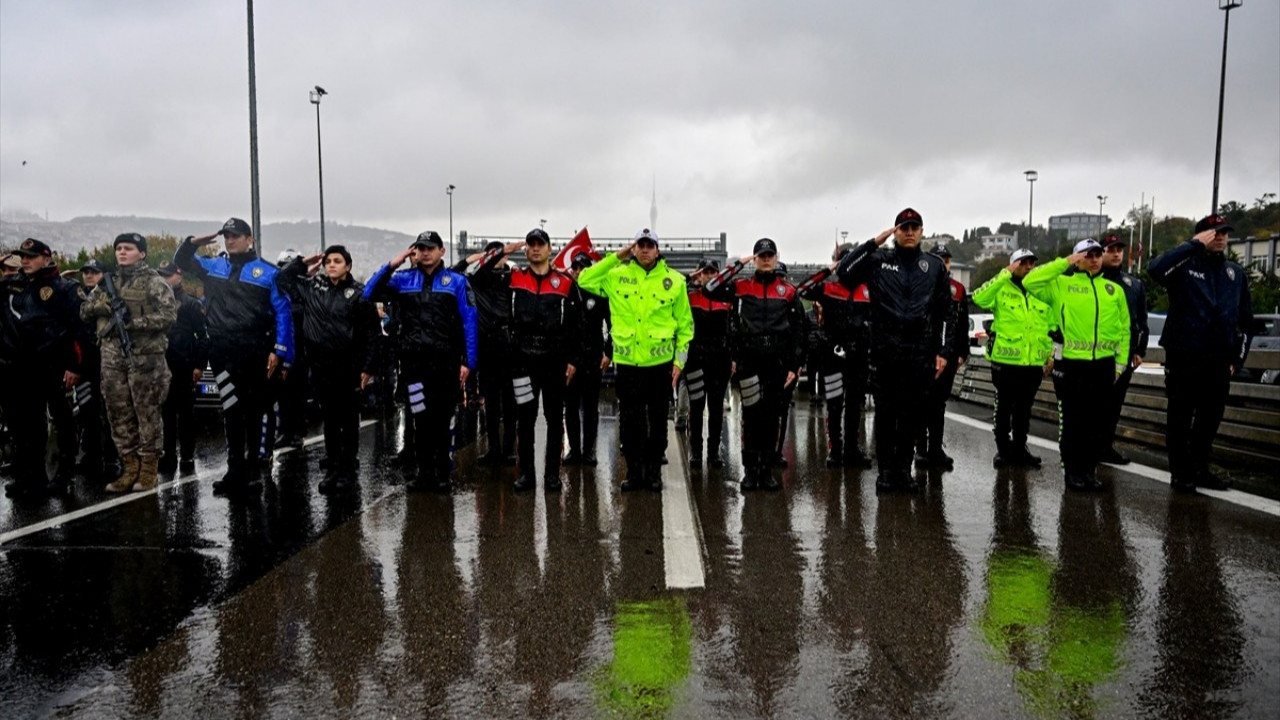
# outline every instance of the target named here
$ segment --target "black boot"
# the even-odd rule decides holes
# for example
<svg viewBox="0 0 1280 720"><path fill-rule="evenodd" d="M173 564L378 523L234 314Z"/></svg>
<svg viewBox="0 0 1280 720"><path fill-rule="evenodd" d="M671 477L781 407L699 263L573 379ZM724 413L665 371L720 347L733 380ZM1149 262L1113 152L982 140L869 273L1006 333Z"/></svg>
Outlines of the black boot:
<svg viewBox="0 0 1280 720"><path fill-rule="evenodd" d="M1132 461L1113 446L1106 449L1103 453L1100 462L1113 465L1128 465Z"/></svg>
<svg viewBox="0 0 1280 720"><path fill-rule="evenodd" d="M650 490L659 492L663 490L662 468L662 464L654 462L646 465L647 474L646 475L647 485Z"/></svg>
<svg viewBox="0 0 1280 720"><path fill-rule="evenodd" d="M643 489L647 486L645 479L643 464L633 458L626 461L627 469L626 479L621 484L620 488L622 492L630 492Z"/></svg>
<svg viewBox="0 0 1280 720"><path fill-rule="evenodd" d="M744 475L740 483L740 490L744 493L754 491L759 489L759 482L760 470L756 466L747 464L744 462Z"/></svg>
<svg viewBox="0 0 1280 720"><path fill-rule="evenodd" d="M941 447L929 449L927 455L930 467L941 469L945 471L950 471L954 469L954 460L943 451Z"/></svg>
<svg viewBox="0 0 1280 720"><path fill-rule="evenodd" d="M844 455L841 444L838 440L830 440L830 446L829 453L825 461L826 467L830 468L841 467L844 463Z"/></svg>
<svg viewBox="0 0 1280 720"><path fill-rule="evenodd" d="M758 488L765 491L777 491L781 489L781 485L777 479L773 474L771 469L767 467L760 468L760 474L758 480Z"/></svg>
<svg viewBox="0 0 1280 720"><path fill-rule="evenodd" d="M544 487L547 492L559 492L562 488L562 481L560 476L561 468L558 459L547 458L544 470Z"/></svg>
<svg viewBox="0 0 1280 720"><path fill-rule="evenodd" d="M1091 489L1089 481L1086 475L1078 472L1065 472L1064 479L1067 489L1078 492L1087 491Z"/></svg>

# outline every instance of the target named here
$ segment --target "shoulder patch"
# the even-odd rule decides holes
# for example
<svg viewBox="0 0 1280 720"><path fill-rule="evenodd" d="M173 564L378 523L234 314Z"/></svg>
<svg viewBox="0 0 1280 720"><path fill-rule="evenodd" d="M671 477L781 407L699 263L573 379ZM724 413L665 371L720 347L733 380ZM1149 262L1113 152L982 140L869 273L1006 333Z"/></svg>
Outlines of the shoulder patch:
<svg viewBox="0 0 1280 720"><path fill-rule="evenodd" d="M1235 281L1235 269L1229 266L1225 268L1227 276L1230 280Z"/></svg>
<svg viewBox="0 0 1280 720"><path fill-rule="evenodd" d="M40 289L39 294L41 301L48 301L52 297L53 293L53 288L49 286L45 286Z"/></svg>
<svg viewBox="0 0 1280 720"><path fill-rule="evenodd" d="M1115 291L1115 285L1109 283L1104 286L1106 291L1110 295L1114 295Z"/></svg>
<svg viewBox="0 0 1280 720"><path fill-rule="evenodd" d="M264 269L261 267L254 267L251 272L252 276L255 278L260 278L264 273Z"/></svg>
<svg viewBox="0 0 1280 720"><path fill-rule="evenodd" d="M557 275L553 275L550 279L550 283L552 288L557 289L561 286L561 280Z"/></svg>
<svg viewBox="0 0 1280 720"><path fill-rule="evenodd" d="M664 290L670 290L673 285L673 280L669 277L663 278L663 286Z"/></svg>
<svg viewBox="0 0 1280 720"><path fill-rule="evenodd" d="M441 284L445 286L451 285L452 281L452 277L447 274L443 274L441 278Z"/></svg>
<svg viewBox="0 0 1280 720"><path fill-rule="evenodd" d="M1126 276L1122 278L1123 281L1127 286L1132 287L1133 285L1133 281L1132 277L1126 275ZM1227 270L1230 272L1230 269Z"/></svg>
<svg viewBox="0 0 1280 720"><path fill-rule="evenodd" d="M775 285L775 291L777 295L781 297L786 295L786 286L780 283Z"/></svg>
<svg viewBox="0 0 1280 720"><path fill-rule="evenodd" d="M356 289L353 287L348 287L344 292L344 296L348 299L352 298L356 294Z"/></svg>
<svg viewBox="0 0 1280 720"><path fill-rule="evenodd" d="M921 271L927 272L929 267L928 262L922 258L918 260L918 266Z"/></svg>

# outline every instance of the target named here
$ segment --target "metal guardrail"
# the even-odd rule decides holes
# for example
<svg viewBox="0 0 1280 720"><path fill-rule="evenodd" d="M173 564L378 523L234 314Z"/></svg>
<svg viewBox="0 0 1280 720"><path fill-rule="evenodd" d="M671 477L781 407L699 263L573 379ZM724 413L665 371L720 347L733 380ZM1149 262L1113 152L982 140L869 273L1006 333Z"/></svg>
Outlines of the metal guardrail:
<svg viewBox="0 0 1280 720"><path fill-rule="evenodd" d="M1215 452L1248 462L1280 462L1280 386L1232 381L1222 424L1214 441ZM1163 374L1140 371L1133 376L1116 434L1127 441L1164 449L1167 403ZM953 389L953 397L989 407L994 405L995 390L991 382L990 364L985 357L974 356L960 371ZM1047 379L1041 383L1032 412L1035 418L1057 423L1057 402L1051 381ZM1246 362L1246 367L1255 371L1280 367L1280 351L1254 350ZM1146 358L1153 363L1163 361L1163 349L1153 348Z"/></svg>

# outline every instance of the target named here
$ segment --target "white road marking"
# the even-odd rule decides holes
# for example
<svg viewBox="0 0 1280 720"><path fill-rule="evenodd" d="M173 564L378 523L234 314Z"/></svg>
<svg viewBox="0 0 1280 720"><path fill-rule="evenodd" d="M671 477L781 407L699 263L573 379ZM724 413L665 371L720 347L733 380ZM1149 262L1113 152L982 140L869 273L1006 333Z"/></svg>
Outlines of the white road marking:
<svg viewBox="0 0 1280 720"><path fill-rule="evenodd" d="M1240 491L1216 491L1198 488L1197 493L1274 516L1280 517L1280 502ZM1133 462L1124 466L1110 466L1120 471L1135 474L1167 485L1171 483L1170 472ZM982 430L991 430L991 423L951 412L947 412L945 417L958 423ZM1058 452L1058 444L1054 441L1033 436L1028 438L1028 444Z"/></svg>
<svg viewBox="0 0 1280 720"><path fill-rule="evenodd" d="M669 427L667 457L669 461L666 467L662 495L663 538L665 579L667 588L701 588L705 586L705 576L700 539L693 512L691 495L688 486L688 469L680 453L680 449L674 429Z"/></svg>
<svg viewBox="0 0 1280 720"><path fill-rule="evenodd" d="M0 534L0 546L17 539L46 530L56 528L73 521L99 513L127 503L156 495L163 490L170 490L201 479L199 474L166 482L159 483L155 488L144 491L132 492L13 530ZM323 442L323 434L304 439L303 447ZM275 452L276 456L286 454L299 448L285 448ZM360 424L361 429L377 422L377 420L365 420Z"/></svg>

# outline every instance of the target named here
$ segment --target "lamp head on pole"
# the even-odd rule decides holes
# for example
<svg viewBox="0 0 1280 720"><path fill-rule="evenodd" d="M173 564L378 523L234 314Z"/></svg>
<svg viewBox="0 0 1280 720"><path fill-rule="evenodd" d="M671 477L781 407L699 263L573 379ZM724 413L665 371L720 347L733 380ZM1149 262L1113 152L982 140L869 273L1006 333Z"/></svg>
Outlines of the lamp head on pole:
<svg viewBox="0 0 1280 720"><path fill-rule="evenodd" d="M1037 171L1033 170L1028 170L1023 172L1028 182L1034 182L1038 179L1038 175Z"/></svg>
<svg viewBox="0 0 1280 720"><path fill-rule="evenodd" d="M446 188L446 194L451 196L456 188L456 186L452 184L448 184Z"/></svg>
<svg viewBox="0 0 1280 720"><path fill-rule="evenodd" d="M321 87L317 85L309 92L311 104L319 105L322 97L329 93Z"/></svg>
<svg viewBox="0 0 1280 720"><path fill-rule="evenodd" d="M1219 0L1219 9L1226 11L1240 6L1243 4L1243 0Z"/></svg>

